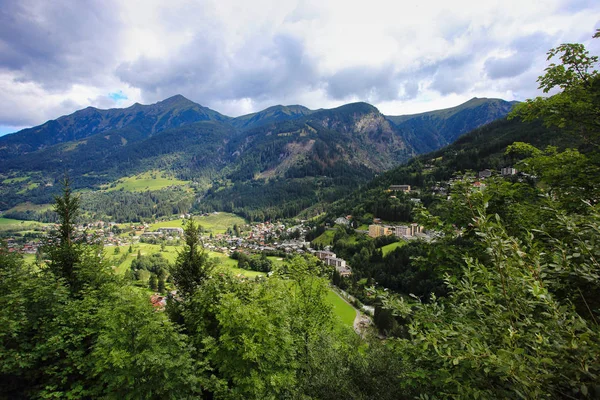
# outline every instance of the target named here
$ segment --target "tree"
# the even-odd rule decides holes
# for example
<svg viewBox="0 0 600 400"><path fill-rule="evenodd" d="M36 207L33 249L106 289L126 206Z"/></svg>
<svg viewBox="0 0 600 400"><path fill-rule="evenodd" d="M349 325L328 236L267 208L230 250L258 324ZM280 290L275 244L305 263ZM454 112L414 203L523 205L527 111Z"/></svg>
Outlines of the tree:
<svg viewBox="0 0 600 400"><path fill-rule="evenodd" d="M50 260L48 267L57 277L65 279L71 287L72 291L76 292L81 287L80 282L77 281L76 266L80 259L82 252L81 244L76 242L75 237L75 221L79 214L80 199L72 193L70 186L71 182L67 175L63 181L62 196L55 196L54 211L58 214L59 224L58 229L52 233L44 247L44 251L47 253Z"/></svg>
<svg viewBox="0 0 600 400"><path fill-rule="evenodd" d="M546 126L556 126L582 138L585 142L595 147L600 147L600 72L595 68L598 64L598 56L591 56L582 44L566 43L552 49L548 52L548 61L558 56L560 64L551 63L545 70L545 74L538 78L539 87L546 94L556 89L560 92L548 98L538 97L517 105L508 118L519 116L525 121L530 121L541 118ZM600 38L600 30L593 37Z"/></svg>
<svg viewBox="0 0 600 400"><path fill-rule="evenodd" d="M90 358L93 368L90 374L98 381L95 398L126 399L191 398L196 386L190 350L186 343L186 337L178 333L172 323L161 313L156 313L152 308L146 295L131 287L124 287L116 292L114 296L99 309L100 328L98 337L92 351Z"/></svg>
<svg viewBox="0 0 600 400"><path fill-rule="evenodd" d="M572 211L587 211L586 203L597 204L600 200L600 168L594 164L590 158L575 149L567 149L560 153L556 147L548 146L543 152L529 144L516 142L508 147L506 153L512 155L526 156L515 165L519 170L535 176L542 183L551 197L561 202L562 208Z"/></svg>
<svg viewBox="0 0 600 400"><path fill-rule="evenodd" d="M158 289L158 279L156 274L152 273L151 274L148 284L150 289L154 290L152 291L157 291Z"/></svg>
<svg viewBox="0 0 600 400"><path fill-rule="evenodd" d="M171 274L175 285L184 299L189 299L207 278L215 266L215 262L208 257L200 240L200 226L195 223L193 219L189 219L187 223L184 227L184 237L185 243L183 251L178 254L176 261L171 270Z"/></svg>
<svg viewBox="0 0 600 400"><path fill-rule="evenodd" d="M163 276L160 276L158 279L158 292L163 293L166 291L166 287L165 280Z"/></svg>
<svg viewBox="0 0 600 400"><path fill-rule="evenodd" d="M418 360L417 367L405 376L405 382L421 388L422 394L429 393L441 398L578 398L598 395L596 391L600 361L599 328L593 317L586 321L572 306L573 292L562 298L554 293L564 284L553 276L563 268L569 270L561 276L577 274L583 279L595 280L600 268L593 252L577 256L586 259L579 268L567 261L581 243L563 244L566 248L550 247L551 257L539 246L533 233L524 242L508 235L498 217L488 216L481 209L473 223L478 235L486 247L488 258L483 262L465 255L461 277L446 275L446 281L450 294L446 300L433 298L430 304L410 305L402 299L387 300L383 302L397 314L412 321L408 326L411 339L396 341L399 353L405 358ZM598 216L596 210L592 228L585 233L593 235L587 246L594 242L598 234ZM564 256L569 257L562 265L556 265Z"/></svg>

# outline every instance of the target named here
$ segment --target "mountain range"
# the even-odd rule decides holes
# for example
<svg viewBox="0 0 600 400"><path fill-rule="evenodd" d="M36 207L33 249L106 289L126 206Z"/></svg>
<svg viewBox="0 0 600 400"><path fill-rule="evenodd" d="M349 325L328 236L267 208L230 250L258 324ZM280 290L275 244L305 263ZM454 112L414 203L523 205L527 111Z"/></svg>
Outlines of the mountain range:
<svg viewBox="0 0 600 400"><path fill-rule="evenodd" d="M123 177L132 177L148 171L158 171L192 184L198 210L221 209L260 219L295 215L307 207L331 202L370 180L374 175L400 164L421 153L437 149L453 141L463 133L505 116L514 104L498 99L473 99L457 107L414 115L386 116L368 103L354 103L331 109L311 110L300 105L274 106L259 112L234 118L229 117L177 95L152 105L135 104L128 108L103 110L89 107L66 116L0 138L0 209L5 210L25 201L42 204L50 202L57 189L55 185L67 171L77 189L101 189ZM262 215L249 215L260 209Z"/></svg>

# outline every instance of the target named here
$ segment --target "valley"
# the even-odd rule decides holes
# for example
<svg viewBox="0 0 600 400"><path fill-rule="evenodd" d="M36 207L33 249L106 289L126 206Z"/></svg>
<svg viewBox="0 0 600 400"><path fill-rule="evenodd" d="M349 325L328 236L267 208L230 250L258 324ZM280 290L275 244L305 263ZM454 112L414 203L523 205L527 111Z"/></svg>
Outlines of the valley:
<svg viewBox="0 0 600 400"><path fill-rule="evenodd" d="M597 398L600 388L600 162L598 118L600 77L597 59L578 44L563 44L548 53L550 59L560 54L560 64L551 64L538 80L546 92L561 88L556 94L519 103L477 97L455 107L416 114L388 116L364 101L316 111L300 105L278 106L232 118L176 95L153 104L107 109L88 108L0 138L0 392L0 398L101 398L314 399Z"/></svg>

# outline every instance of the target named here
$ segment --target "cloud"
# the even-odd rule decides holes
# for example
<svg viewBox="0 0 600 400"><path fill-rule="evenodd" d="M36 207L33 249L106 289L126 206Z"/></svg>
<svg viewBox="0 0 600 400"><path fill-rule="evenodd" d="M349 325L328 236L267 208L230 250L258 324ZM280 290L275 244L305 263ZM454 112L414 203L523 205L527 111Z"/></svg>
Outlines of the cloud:
<svg viewBox="0 0 600 400"><path fill-rule="evenodd" d="M500 58L496 57L492 57L486 60L485 65L485 71L490 78L495 79L505 78L518 76L527 70L531 64L529 57L525 57L519 53L514 55Z"/></svg>
<svg viewBox="0 0 600 400"><path fill-rule="evenodd" d="M167 60L159 60L143 57L131 62L121 64L116 71L117 76L125 83L141 89L144 99L160 100L174 93L180 93L204 104L210 104L217 101L251 98L258 101L271 97L277 97L303 90L309 90L314 83L318 81L314 61L306 54L304 45L301 40L289 35L279 34L266 41L261 41L256 37L248 38L246 42L232 53L223 39L204 33L197 33L192 41Z"/></svg>
<svg viewBox="0 0 600 400"><path fill-rule="evenodd" d="M387 0L372 0L367 3L338 0L252 0L171 0L168 5L161 0L90 0L86 2L30 0L3 0L0 9L0 125L13 126L34 125L90 105L103 108L128 106L134 102L151 103L178 93L204 105L234 116L259 110L275 104L302 104L311 108L332 107L351 101L367 101L391 114L421 111L477 97L499 96L524 98L539 94L535 80L547 64L544 53L560 43L586 41L586 47L598 51L600 40L592 40L591 36L600 19L600 3L587 0L541 0L529 3L518 0L457 0L451 3L428 0L410 3Z"/></svg>
<svg viewBox="0 0 600 400"><path fill-rule="evenodd" d="M115 47L121 26L112 11L115 5L112 0L94 0L82 2L54 1L9 0L1 3L0 15L0 70L15 72L14 77L17 82L34 82L51 91L64 91L76 83L93 84L102 73L106 73L114 61Z"/></svg>

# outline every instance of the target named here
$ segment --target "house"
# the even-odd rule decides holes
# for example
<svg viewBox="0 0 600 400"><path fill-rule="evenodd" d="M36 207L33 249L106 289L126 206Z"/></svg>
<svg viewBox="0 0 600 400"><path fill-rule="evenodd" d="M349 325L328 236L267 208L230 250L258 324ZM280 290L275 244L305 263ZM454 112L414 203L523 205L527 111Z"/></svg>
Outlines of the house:
<svg viewBox="0 0 600 400"><path fill-rule="evenodd" d="M407 193L411 191L411 186L409 185L390 185L389 190L392 191L401 191Z"/></svg>
<svg viewBox="0 0 600 400"><path fill-rule="evenodd" d="M342 267L336 267L336 271L341 275L339 276L345 277L350 276L352 273L351 269L349 266L346 266Z"/></svg>
<svg viewBox="0 0 600 400"><path fill-rule="evenodd" d="M319 258L321 260L325 260L328 258L335 258L336 256L336 254L330 251L317 251L316 253L315 251L315 256Z"/></svg>
<svg viewBox="0 0 600 400"><path fill-rule="evenodd" d="M350 223L351 222L347 219L343 217L338 217L334 222L335 224L340 225L348 226Z"/></svg>
<svg viewBox="0 0 600 400"><path fill-rule="evenodd" d="M158 232L165 234L175 235L178 236L182 236L184 232L182 228L176 227L163 227L158 229Z"/></svg>
<svg viewBox="0 0 600 400"><path fill-rule="evenodd" d="M153 306L154 307L158 309L163 309L166 305L166 298L157 294L155 294L151 296L150 300Z"/></svg>
<svg viewBox="0 0 600 400"><path fill-rule="evenodd" d="M517 172L517 170L511 167L506 167L501 169L501 174L502 176L506 176L515 175Z"/></svg>
<svg viewBox="0 0 600 400"><path fill-rule="evenodd" d="M141 235L141 237L146 238L156 238L161 236L162 234L159 232L143 232Z"/></svg>
<svg viewBox="0 0 600 400"><path fill-rule="evenodd" d="M483 170L478 173L478 177L481 179L485 179L486 178L491 177L492 173L492 171L488 169L484 169L486 170Z"/></svg>
<svg viewBox="0 0 600 400"><path fill-rule="evenodd" d="M325 259L325 264L329 266L333 266L337 268L345 268L346 266L346 261L340 258L332 257L328 257L326 258Z"/></svg>

